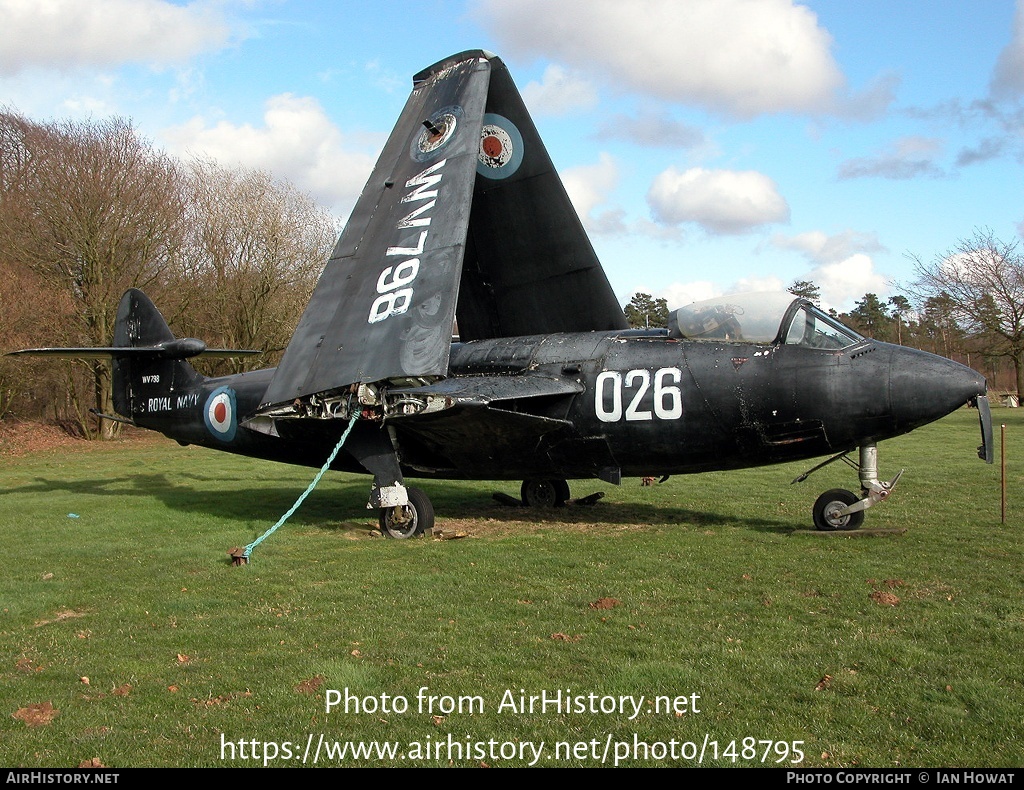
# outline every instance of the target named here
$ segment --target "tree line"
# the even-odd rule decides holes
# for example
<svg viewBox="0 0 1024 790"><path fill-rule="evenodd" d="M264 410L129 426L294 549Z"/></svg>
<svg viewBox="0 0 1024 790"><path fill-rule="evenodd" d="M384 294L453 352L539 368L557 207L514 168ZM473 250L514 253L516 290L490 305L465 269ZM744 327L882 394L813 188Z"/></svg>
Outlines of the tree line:
<svg viewBox="0 0 1024 790"><path fill-rule="evenodd" d="M120 296L128 288L141 288L158 304L176 335L200 337L212 347L261 349L261 356L222 361L205 372L224 373L274 364L291 335L339 232L335 218L294 186L261 170L223 167L208 159L180 160L157 149L126 120L35 122L9 110L0 112L0 252L3 276L0 280L0 349L40 346L109 346ZM91 407L109 415L113 412L109 365L101 361L63 363L48 359L0 358L0 415L52 419L84 435L111 434L116 424L96 421L88 412Z"/></svg>
<svg viewBox="0 0 1024 790"><path fill-rule="evenodd" d="M874 293L866 293L849 312L828 311L836 318L867 337L929 351L965 363L988 377L990 390L1024 392L1024 257L1017 242L1000 241L989 229L979 229L930 261L914 257L915 279L903 291L884 300ZM632 327L667 327L669 311L665 300L637 292L623 311ZM811 280L797 280L787 290L818 305L821 296L819 287Z"/></svg>

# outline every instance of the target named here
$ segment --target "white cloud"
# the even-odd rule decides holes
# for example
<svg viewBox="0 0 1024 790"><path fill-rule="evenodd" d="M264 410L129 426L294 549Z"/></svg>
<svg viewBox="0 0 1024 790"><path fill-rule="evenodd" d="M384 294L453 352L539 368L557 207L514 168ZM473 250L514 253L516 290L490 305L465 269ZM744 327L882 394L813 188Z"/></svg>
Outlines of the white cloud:
<svg viewBox="0 0 1024 790"><path fill-rule="evenodd" d="M173 153L207 155L228 166L237 165L266 169L276 176L286 178L343 217L347 216L371 172L375 159L375 146L347 138L327 116L320 104L313 98L282 94L271 98L266 102L262 128L247 124L236 125L224 120L210 126L204 118L196 117L183 125L165 129L161 135Z"/></svg>
<svg viewBox="0 0 1024 790"><path fill-rule="evenodd" d="M837 115L848 120L865 122L874 120L883 116L895 99L896 90L902 81L897 74L887 73L878 76L862 91L851 93L842 90L837 96L835 111Z"/></svg>
<svg viewBox="0 0 1024 790"><path fill-rule="evenodd" d="M107 67L133 62L161 65L181 63L202 52L221 48L229 43L233 31L215 4L201 1L180 5L161 0L0 0L0 74L10 75L32 68L67 70L83 67Z"/></svg>
<svg viewBox="0 0 1024 790"><path fill-rule="evenodd" d="M789 237L776 233L771 239L771 243L778 248L798 250L806 255L814 263L833 263L849 257L858 252L875 252L884 250L875 234L860 232L848 229L837 234L828 235L821 231L812 231Z"/></svg>
<svg viewBox="0 0 1024 790"><path fill-rule="evenodd" d="M590 109L597 105L598 97L594 86L578 75L569 72L557 65L549 65L545 71L540 83L533 81L527 84L522 91L522 96L531 113L539 115L561 115Z"/></svg>
<svg viewBox="0 0 1024 790"><path fill-rule="evenodd" d="M599 71L607 81L666 100L695 104L741 117L777 112L816 112L828 109L845 81L831 54L832 39L811 10L787 0L648 0L627 3L615 0L481 0L474 9L474 18L500 42L503 51L551 58L577 69Z"/></svg>
<svg viewBox="0 0 1024 790"><path fill-rule="evenodd" d="M710 170L695 168L680 172L672 166L656 177L647 195L647 200L655 220L667 224L694 222L714 234L733 234L742 233L768 223L787 221L789 217L789 206L778 192L775 183L765 175L755 171Z"/></svg>
<svg viewBox="0 0 1024 790"><path fill-rule="evenodd" d="M786 291L786 284L779 278L775 276L770 275L766 276L753 276L741 278L726 289L726 293L773 292Z"/></svg>
<svg viewBox="0 0 1024 790"><path fill-rule="evenodd" d="M382 67L380 60L376 59L364 64L364 71L372 84L388 94L405 94L408 90L409 81L406 76ZM329 81L334 75L329 72L322 72L320 76L323 81Z"/></svg>
<svg viewBox="0 0 1024 790"><path fill-rule="evenodd" d="M619 171L613 157L605 152L601 152L598 163L569 168L560 173L561 178L572 203L581 219L587 227L591 228L591 223L600 224L600 217L596 216L595 209L606 202L609 194L617 186L619 179Z"/></svg>
<svg viewBox="0 0 1024 790"><path fill-rule="evenodd" d="M1000 54L991 81L991 89L993 94L999 97L1014 96L1024 92L1024 2L1018 0L1014 23L1012 39Z"/></svg>
<svg viewBox="0 0 1024 790"><path fill-rule="evenodd" d="M862 298L867 293L885 294L890 290L887 278L874 270L874 263L868 252L884 251L875 234L848 230L830 236L820 231L812 231L789 237L778 234L772 237L771 244L782 249L792 249L802 252L815 266L806 275L799 278L814 282L820 288L822 307L834 307L841 312L851 309L855 300Z"/></svg>
<svg viewBox="0 0 1024 790"><path fill-rule="evenodd" d="M692 149L709 145L703 131L699 128L675 119L664 109L645 108L636 118L621 114L607 118L601 125L600 134L601 138L623 139L645 147Z"/></svg>
<svg viewBox="0 0 1024 790"><path fill-rule="evenodd" d="M679 242L683 235L681 228L657 223L645 218L629 219L624 209L616 205L609 205L609 197L619 184L620 172L616 160L606 152L601 152L598 162L566 169L560 173L563 184L576 211L590 236L637 235L664 242L670 241Z"/></svg>
<svg viewBox="0 0 1024 790"><path fill-rule="evenodd" d="M874 156L850 159L840 165L838 176L842 180L865 177L878 177L896 180L905 180L921 177L940 177L945 174L934 161L944 145L940 139L917 136L906 136L896 140L884 150Z"/></svg>
<svg viewBox="0 0 1024 790"><path fill-rule="evenodd" d="M724 288L716 282L701 280L686 282L675 282L652 294L657 298L665 298L670 310L679 308L697 301L701 301L729 294L786 291L786 284L779 278L774 275L742 277ZM649 289L640 287L631 291L651 292Z"/></svg>
<svg viewBox="0 0 1024 790"><path fill-rule="evenodd" d="M874 293L881 296L890 291L886 278L874 271L874 264L870 257L860 252L840 261L820 265L811 270L808 279L818 285L821 291L823 307L834 307L838 310L845 311L851 309L855 301L860 299L867 293Z"/></svg>
<svg viewBox="0 0 1024 790"><path fill-rule="evenodd" d="M722 290L711 281L702 280L683 283L673 283L653 294L657 298L665 298L670 311L694 302L712 298L721 294Z"/></svg>
<svg viewBox="0 0 1024 790"><path fill-rule="evenodd" d="M957 154L956 163L958 167L968 166L989 161L1003 155L1012 143L1012 139L1007 137L987 137L980 140L975 146L962 148Z"/></svg>

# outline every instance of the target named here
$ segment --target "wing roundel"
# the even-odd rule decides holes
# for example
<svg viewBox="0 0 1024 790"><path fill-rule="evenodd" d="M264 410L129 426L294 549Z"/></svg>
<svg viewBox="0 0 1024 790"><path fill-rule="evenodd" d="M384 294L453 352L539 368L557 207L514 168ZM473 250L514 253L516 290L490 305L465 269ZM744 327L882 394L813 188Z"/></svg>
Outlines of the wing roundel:
<svg viewBox="0 0 1024 790"><path fill-rule="evenodd" d="M421 75L331 256L263 400L265 406L338 389L356 383L408 377L438 377L446 374L486 96L491 65L480 53L468 53L459 60L450 59Z"/></svg>

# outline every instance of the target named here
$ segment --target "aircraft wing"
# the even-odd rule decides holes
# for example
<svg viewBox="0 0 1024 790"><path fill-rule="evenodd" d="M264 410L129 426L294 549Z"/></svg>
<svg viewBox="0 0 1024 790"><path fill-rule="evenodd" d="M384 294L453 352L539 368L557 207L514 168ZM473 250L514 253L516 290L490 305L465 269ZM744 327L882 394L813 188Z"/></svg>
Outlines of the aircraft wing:
<svg viewBox="0 0 1024 790"><path fill-rule="evenodd" d="M390 394L396 398L403 395L424 396L435 396L440 395L463 402L484 405L505 400L519 400L547 396L573 396L583 391L583 385L568 379L529 373L519 376L495 375L479 375L449 378L427 386L391 389Z"/></svg>
<svg viewBox="0 0 1024 790"><path fill-rule="evenodd" d="M331 256L265 396L265 406L358 383L400 377L442 376L446 374L457 293L488 82L489 64L475 52L432 71L416 85Z"/></svg>
<svg viewBox="0 0 1024 790"><path fill-rule="evenodd" d="M441 457L464 469L493 470L500 476L502 467L514 459L519 464L524 456L531 459L545 436L562 431L571 431L573 426L564 416L544 415L541 403L564 398L567 410L569 399L583 391L583 386L576 381L536 374L519 376L493 375L449 378L428 386L392 390L391 395L444 396L451 404L438 412L391 416L389 422L401 437L413 436Z"/></svg>
<svg viewBox="0 0 1024 790"><path fill-rule="evenodd" d="M475 49L452 56L415 75L411 95L340 238L262 402L262 409L361 383L404 378L446 377L452 328L456 314L463 340L560 332L626 328L623 313L518 92L500 58Z"/></svg>

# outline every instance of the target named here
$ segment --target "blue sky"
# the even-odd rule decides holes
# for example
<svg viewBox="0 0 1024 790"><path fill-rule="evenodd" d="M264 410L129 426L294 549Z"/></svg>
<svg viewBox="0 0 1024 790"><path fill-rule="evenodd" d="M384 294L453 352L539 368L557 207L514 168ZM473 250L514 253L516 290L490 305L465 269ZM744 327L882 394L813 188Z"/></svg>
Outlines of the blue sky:
<svg viewBox="0 0 1024 790"><path fill-rule="evenodd" d="M816 281L828 305L846 309L869 290L885 297L913 278L912 256L930 261L982 226L1008 241L1024 234L1024 5L1009 0L876 2L760 0L390 0L386 3L267 0L0 0L0 103L36 119L129 116L143 135L174 154L212 156L223 164L261 167L293 182L344 218L358 194L409 93L413 73L450 54L473 47L492 50L508 63L621 300L641 289L667 298L671 307L730 291L785 287L798 278Z"/></svg>

